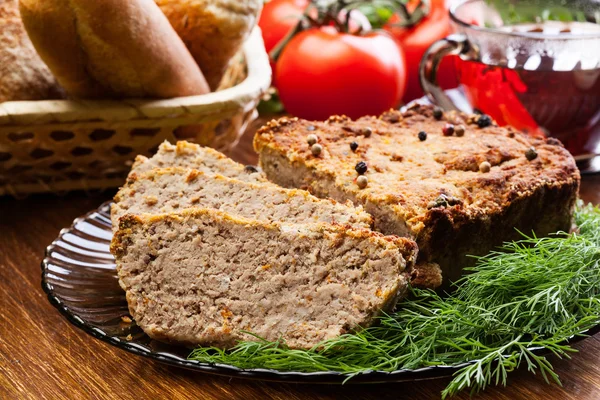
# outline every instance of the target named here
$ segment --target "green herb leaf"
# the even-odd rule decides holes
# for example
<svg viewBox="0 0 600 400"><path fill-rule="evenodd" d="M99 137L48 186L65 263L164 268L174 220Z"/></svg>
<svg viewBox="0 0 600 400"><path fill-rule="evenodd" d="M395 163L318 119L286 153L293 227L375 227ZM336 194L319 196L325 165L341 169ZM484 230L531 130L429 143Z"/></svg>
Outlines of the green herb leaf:
<svg viewBox="0 0 600 400"><path fill-rule="evenodd" d="M282 103L276 90L271 89L260 101L257 107L257 111L258 111L260 115L267 115L283 113L285 111Z"/></svg>

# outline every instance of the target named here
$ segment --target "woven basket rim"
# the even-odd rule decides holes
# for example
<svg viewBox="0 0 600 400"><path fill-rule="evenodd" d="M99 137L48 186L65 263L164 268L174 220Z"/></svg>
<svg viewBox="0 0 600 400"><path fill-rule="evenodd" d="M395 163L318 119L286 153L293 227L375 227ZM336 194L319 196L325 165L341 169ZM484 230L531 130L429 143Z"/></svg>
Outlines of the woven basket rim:
<svg viewBox="0 0 600 400"><path fill-rule="evenodd" d="M168 99L80 100L60 100L16 101L0 103L0 126L18 126L39 125L51 123L82 122L105 120L113 121L118 120L175 118L198 113L209 114L213 111L237 113L241 111L245 111L254 106L254 101L268 89L271 83L271 70L268 56L265 50L260 28L255 27L242 47L247 67L247 77L238 85L216 92L195 96L180 97Z"/></svg>

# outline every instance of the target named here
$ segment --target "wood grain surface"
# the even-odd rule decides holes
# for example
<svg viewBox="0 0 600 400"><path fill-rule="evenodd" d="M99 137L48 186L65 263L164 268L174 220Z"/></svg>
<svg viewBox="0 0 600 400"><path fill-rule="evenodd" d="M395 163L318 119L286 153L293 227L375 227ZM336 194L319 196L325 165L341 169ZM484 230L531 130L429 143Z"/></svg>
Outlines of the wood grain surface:
<svg viewBox="0 0 600 400"><path fill-rule="evenodd" d="M93 194L72 193L63 197L40 195L21 200L0 197L0 399L172 399L341 399L437 399L449 379L382 385L309 385L270 383L218 377L165 366L115 348L88 335L68 323L48 301L40 286L40 264L45 248L57 235L59 230L70 225L73 219L96 207L114 194L108 192ZM579 351L569 360L552 360L563 383L562 387L547 384L539 377L521 370L511 374L508 387L492 387L475 398L484 399L600 399L600 334L574 345ZM249 165L257 160L251 147L252 127L230 156ZM588 202L600 203L600 175L583 178L581 197ZM469 393L464 393L456 398L467 399Z"/></svg>

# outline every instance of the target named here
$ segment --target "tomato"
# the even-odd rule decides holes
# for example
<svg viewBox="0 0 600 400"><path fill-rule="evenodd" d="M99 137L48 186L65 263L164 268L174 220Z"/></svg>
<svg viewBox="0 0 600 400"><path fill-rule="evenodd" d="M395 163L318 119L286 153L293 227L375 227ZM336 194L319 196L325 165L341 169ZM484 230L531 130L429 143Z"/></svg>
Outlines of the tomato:
<svg viewBox="0 0 600 400"><path fill-rule="evenodd" d="M295 27L298 24L310 3L310 0L272 0L265 3L258 24L261 29L266 51L270 53ZM361 13L357 10L351 10L351 15L349 27L350 32L356 33L361 30L366 31L371 29L368 19ZM339 15L339 21L344 21L346 17L347 11L342 10ZM275 86L275 71L276 63L271 60L271 67L274 75L273 86ZM317 11L314 7L308 14L314 18L317 18Z"/></svg>
<svg viewBox="0 0 600 400"><path fill-rule="evenodd" d="M306 8L307 8L311 0L272 0L265 3L259 19L258 25L261 29L266 51L270 53L282 39L288 35L300 21ZM274 74L276 64L271 60L271 68ZM273 86L275 86L275 80L273 80Z"/></svg>
<svg viewBox="0 0 600 400"><path fill-rule="evenodd" d="M355 35L336 31L332 26L307 29L295 36L284 49L277 63L276 74L280 98L289 113L305 119L323 120L334 114L344 114L354 119L366 115L376 115L398 105L404 93L406 81L404 57L401 50L392 38L384 32L373 32L362 35Z"/></svg>
<svg viewBox="0 0 600 400"><path fill-rule="evenodd" d="M258 23L261 29L266 51L269 52L296 26L310 2L309 0L272 0L265 3Z"/></svg>
<svg viewBox="0 0 600 400"><path fill-rule="evenodd" d="M430 13L416 25L410 28L395 27L391 25L401 20L398 15L393 15L385 27L399 42L404 52L406 60L408 85L403 100L406 103L412 100L422 97L424 93L420 85L419 74L420 61L431 44L449 35L451 31L449 12L445 0L430 0ZM457 82L454 62L451 57L447 57L441 64L438 74L438 83L444 88L457 87ZM408 5L414 7L415 2L411 1Z"/></svg>

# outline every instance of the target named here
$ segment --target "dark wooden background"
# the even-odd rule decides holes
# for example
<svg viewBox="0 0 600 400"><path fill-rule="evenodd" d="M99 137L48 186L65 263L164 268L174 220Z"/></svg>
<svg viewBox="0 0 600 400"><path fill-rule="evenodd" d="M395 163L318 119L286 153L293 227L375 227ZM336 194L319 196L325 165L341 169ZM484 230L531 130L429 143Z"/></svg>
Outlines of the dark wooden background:
<svg viewBox="0 0 600 400"><path fill-rule="evenodd" d="M449 379L382 385L311 385L268 383L212 376L166 366L115 348L84 333L67 322L49 303L40 286L40 264L45 248L57 235L61 228L69 226L73 219L96 207L113 196L113 190L93 196L75 193L64 196L40 195L17 201L9 198L0 198L0 399L24 398L73 399L140 399L144 398L259 399L437 399ZM483 399L600 399L600 334L574 345L580 351L570 360L552 360L564 386L546 385L542 379L522 370L510 375L509 387L490 388L477 397ZM245 164L255 163L256 159L251 147L252 127L230 156ZM584 177L581 196L587 202L600 203L600 176ZM467 399L469 393L463 393L458 398Z"/></svg>

